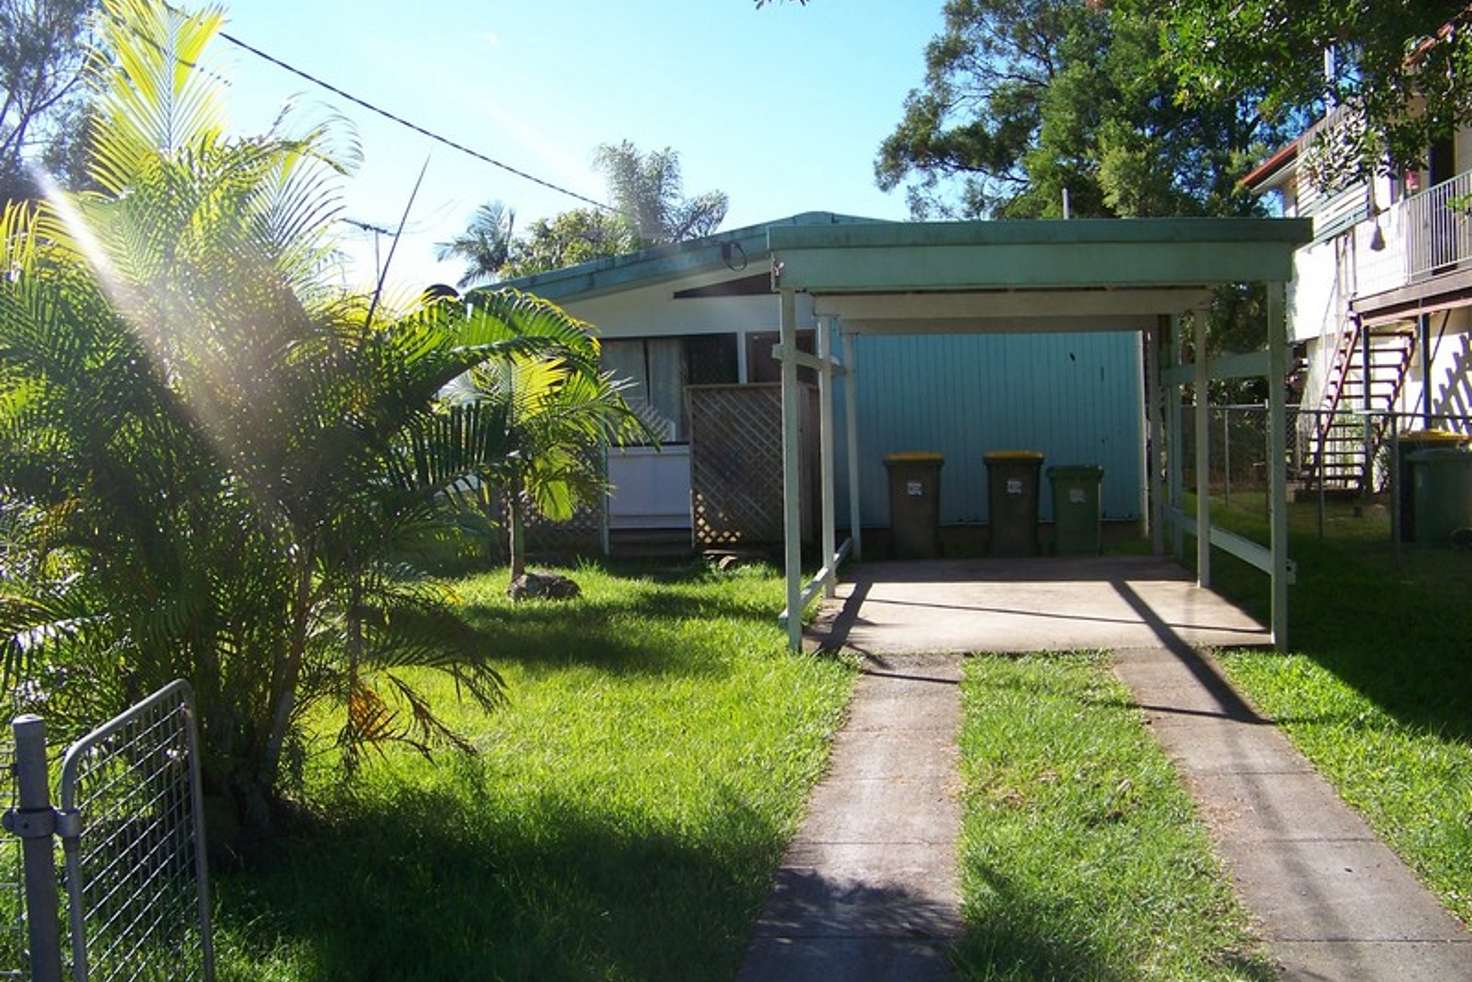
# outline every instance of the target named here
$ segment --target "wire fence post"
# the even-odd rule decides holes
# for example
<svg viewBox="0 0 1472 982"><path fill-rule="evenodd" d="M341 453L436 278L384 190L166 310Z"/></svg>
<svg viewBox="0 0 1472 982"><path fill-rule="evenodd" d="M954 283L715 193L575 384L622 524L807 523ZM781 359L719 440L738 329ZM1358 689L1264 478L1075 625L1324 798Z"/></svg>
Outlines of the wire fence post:
<svg viewBox="0 0 1472 982"><path fill-rule="evenodd" d="M1229 508L1231 503L1231 467L1230 444L1230 430L1231 406L1223 407L1223 443L1224 465L1224 507Z"/></svg>
<svg viewBox="0 0 1472 982"><path fill-rule="evenodd" d="M1273 462L1272 450L1274 443L1272 419L1270 411L1270 400L1265 399L1262 404L1263 417L1267 423L1264 429L1264 436L1266 440L1265 458L1267 465L1264 475L1264 480L1268 488L1268 492L1264 494L1263 502L1264 506L1264 518L1271 523L1272 511L1271 476L1271 469Z"/></svg>
<svg viewBox="0 0 1472 982"><path fill-rule="evenodd" d="M1323 469L1321 466L1317 475L1319 479L1319 542L1323 542Z"/></svg>
<svg viewBox="0 0 1472 982"><path fill-rule="evenodd" d="M1389 416L1391 447L1390 486L1391 510L1391 535L1395 562L1398 567L1401 562L1402 541L1401 484L1398 416L1392 412Z"/></svg>
<svg viewBox="0 0 1472 982"><path fill-rule="evenodd" d="M12 724L15 743L15 766L19 806L6 815L6 828L22 840L27 930L32 982L61 982L59 902L53 841L56 819L50 797L44 721L38 716L27 714L15 718Z"/></svg>

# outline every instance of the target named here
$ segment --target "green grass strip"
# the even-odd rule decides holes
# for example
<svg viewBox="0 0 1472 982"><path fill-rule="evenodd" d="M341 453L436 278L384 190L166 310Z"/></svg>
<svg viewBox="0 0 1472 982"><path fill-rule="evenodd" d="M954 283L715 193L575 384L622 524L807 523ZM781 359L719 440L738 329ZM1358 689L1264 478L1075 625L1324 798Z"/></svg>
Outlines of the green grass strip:
<svg viewBox="0 0 1472 982"><path fill-rule="evenodd" d="M1228 677L1266 714L1276 719L1291 739L1348 802L1366 816L1377 833L1406 860L1452 912L1472 924L1472 747L1465 737L1440 727L1430 728L1401 720L1328 666L1307 655L1240 652L1221 658ZM1398 670L1412 673L1429 669L1401 664ZM1387 665L1386 674L1397 670Z"/></svg>
<svg viewBox="0 0 1472 982"><path fill-rule="evenodd" d="M1153 739L1103 655L1073 654L1020 657L983 656L968 660L963 688L965 719L961 739L965 804L961 852L966 933L956 955L964 979L1252 979L1273 977L1248 933L1246 916L1238 905L1175 770Z"/></svg>
<svg viewBox="0 0 1472 982"><path fill-rule="evenodd" d="M843 713L854 675L851 664L787 653L773 614L782 604L782 581L768 568L730 573L620 575L590 568L573 572L586 596L574 602L510 604L502 571L457 583L509 683L510 705L489 715L456 704L450 687L436 690L435 700L480 749L474 758L447 752L432 761L395 749L343 786L328 765L312 781L312 815L263 870L219 876L221 979L730 979L738 969L753 922Z"/></svg>
<svg viewBox="0 0 1472 982"><path fill-rule="evenodd" d="M1472 555L1447 548L1404 546L1398 556L1389 539L1389 519L1382 505L1355 510L1352 503L1328 502L1321 539L1314 500L1290 506L1291 553L1298 562L1298 583L1290 589L1290 655L1253 651L1228 653L1219 658L1230 680L1263 712L1275 719L1293 742L1455 915L1472 925L1472 603ZM1213 559L1216 587L1258 614L1265 612L1265 576L1219 553ZM1264 542L1267 536L1261 497L1234 496L1230 510L1214 500L1214 521Z"/></svg>

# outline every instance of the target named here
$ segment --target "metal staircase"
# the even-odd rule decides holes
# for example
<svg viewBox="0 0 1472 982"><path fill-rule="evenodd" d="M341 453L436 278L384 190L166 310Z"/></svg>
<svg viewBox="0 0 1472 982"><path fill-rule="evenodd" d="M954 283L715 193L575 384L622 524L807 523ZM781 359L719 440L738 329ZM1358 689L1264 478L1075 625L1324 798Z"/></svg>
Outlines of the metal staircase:
<svg viewBox="0 0 1472 982"><path fill-rule="evenodd" d="M1410 327L1367 329L1355 318L1337 339L1314 427L1312 451L1304 465L1304 481L1330 489L1363 490L1365 433L1363 419L1352 412L1366 408L1366 390L1368 386L1368 408L1373 412L1393 409L1410 367L1416 348L1416 332ZM1381 415L1371 423L1370 444L1372 454L1386 437L1387 419ZM1369 370L1365 372L1363 348L1366 330L1370 329Z"/></svg>

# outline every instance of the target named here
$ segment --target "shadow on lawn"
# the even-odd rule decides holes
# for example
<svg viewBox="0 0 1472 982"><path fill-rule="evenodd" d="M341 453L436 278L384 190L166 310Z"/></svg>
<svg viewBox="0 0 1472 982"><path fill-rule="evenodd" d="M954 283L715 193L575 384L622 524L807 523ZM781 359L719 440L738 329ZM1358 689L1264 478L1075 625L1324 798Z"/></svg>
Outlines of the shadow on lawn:
<svg viewBox="0 0 1472 982"><path fill-rule="evenodd" d="M1135 951L1107 952L1089 939L1087 925L1075 931L1060 930L1058 896L1030 891L992 865L964 855L961 860L966 872L982 880L989 898L985 912L969 907L965 912L967 927L953 954L959 979L1086 979L1102 982L1138 978L1139 966L1132 961ZM1224 953L1224 963L1244 979L1267 980L1278 977L1267 965L1240 953Z"/></svg>
<svg viewBox="0 0 1472 982"><path fill-rule="evenodd" d="M1333 535L1321 542L1314 533L1297 533L1291 536L1291 554L1298 564L1298 581L1289 594L1290 650L1314 659L1402 725L1437 732L1453 740L1472 743L1472 660L1466 656L1472 645L1472 556L1447 550L1406 547L1399 567L1388 542L1370 542L1353 530L1337 542ZM1266 581L1261 573L1226 554L1213 555L1214 586L1260 618L1267 613ZM1260 524L1235 511L1228 513L1236 530L1260 536ZM1332 717L1297 722L1336 723Z"/></svg>
<svg viewBox="0 0 1472 982"><path fill-rule="evenodd" d="M600 814L585 803L550 797L497 801L494 789L481 784L462 793L404 791L388 804L348 805L349 813L287 838L271 861L255 872L222 878L219 929L226 938L226 977L251 977L250 967L270 953L230 949L229 937L271 938L298 952L309 978L371 980L538 978L730 979L740 964L751 922L765 895L782 846L775 830L733 797L693 831L677 835L672 828L630 828L622 816Z"/></svg>
<svg viewBox="0 0 1472 982"><path fill-rule="evenodd" d="M471 596L463 611L470 623L480 631L497 658L534 666L595 665L614 674L643 673L688 675L721 672L723 659L692 657L692 643L707 639L722 621L729 627L757 627L770 634L774 646L781 643L774 605L739 600L700 589L708 575L670 571L657 583L645 572L621 586L615 597L592 595L566 602L540 601L514 603L480 593ZM753 587L759 589L765 584L753 579Z"/></svg>
<svg viewBox="0 0 1472 982"><path fill-rule="evenodd" d="M1063 978L1112 982L1132 976L1109 962L1101 951L1081 937L1061 937L1046 898L1028 893L994 866L963 856L963 872L979 878L993 899L984 911L966 908L966 930L953 953L957 976L964 980Z"/></svg>

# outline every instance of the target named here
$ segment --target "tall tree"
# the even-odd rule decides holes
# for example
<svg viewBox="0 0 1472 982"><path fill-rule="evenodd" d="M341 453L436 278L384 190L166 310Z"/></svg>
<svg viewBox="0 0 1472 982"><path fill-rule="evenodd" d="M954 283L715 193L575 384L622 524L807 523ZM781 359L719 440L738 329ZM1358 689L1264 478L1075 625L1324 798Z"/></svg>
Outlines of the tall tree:
<svg viewBox="0 0 1472 982"><path fill-rule="evenodd" d="M1235 187L1255 147L1274 136L1249 109L1234 101L1204 102L1187 111L1175 102L1173 81L1161 72L1158 29L1148 16L1131 8L1069 0L947 0L943 31L927 45L925 84L907 96L900 124L881 145L874 169L881 189L905 186L914 216L1058 217L1066 189L1074 215L1112 216L1245 213L1253 203Z"/></svg>
<svg viewBox="0 0 1472 982"><path fill-rule="evenodd" d="M723 191L710 191L691 198L685 198L678 151L667 147L662 150L642 152L629 140L614 144L603 144L596 151L595 164L605 173L615 205L633 221L639 236L647 244L662 244L703 237L715 231L724 219L730 201Z"/></svg>
<svg viewBox="0 0 1472 982"><path fill-rule="evenodd" d="M92 40L91 19L97 9L97 0L0 0L0 200L35 198L38 189L24 167L28 160L43 158L48 170L59 173L66 185L79 169L76 150L83 117L83 70Z"/></svg>
<svg viewBox="0 0 1472 982"><path fill-rule="evenodd" d="M498 202L480 208L466 234L436 248L440 259L456 256L466 259L469 265L461 286L503 278L514 278L625 253L647 246L683 241L712 234L724 219L729 203L725 193L713 190L692 198L685 197L678 153L670 148L642 153L629 141L599 146L594 161L607 177L609 192L618 212L579 207L532 223L522 235L511 237L510 212Z"/></svg>
<svg viewBox="0 0 1472 982"><path fill-rule="evenodd" d="M1344 107L1346 121L1321 148L1329 182L1402 165L1424 165L1429 146L1472 122L1472 16L1464 0L1247 0L1227 4L1212 0L1171 0L1150 6L1162 22L1166 65L1180 84L1180 100L1190 108L1227 98L1247 99L1266 119L1281 120L1302 114L1317 116L1334 107ZM1349 152L1333 154L1332 142Z"/></svg>
<svg viewBox="0 0 1472 982"><path fill-rule="evenodd" d="M514 235L515 213L499 201L493 201L477 208L464 232L448 242L437 243L435 247L436 260L460 259L466 263L466 270L456 285L461 289L492 282L498 279L511 256Z"/></svg>
<svg viewBox="0 0 1472 982"><path fill-rule="evenodd" d="M404 543L439 534L446 493L509 451L496 404L449 407L436 398L445 385L486 358L559 357L592 372L586 327L549 304L507 290L487 293L471 308L443 301L399 312L334 288L334 220L344 162L331 154L330 127L319 124L242 140L225 135L219 83L197 67L223 18L218 9L187 15L157 0L104 0L103 32L116 59L94 65L98 122L89 133L94 192L53 192L36 205L11 205L0 227L0 397L0 556L24 558L0 567L0 686L45 703L48 718L59 724L94 724L172 678L188 677L198 694L208 791L236 804L250 825L264 827L309 747L308 722L338 721L338 747L350 763L363 746L390 740L464 745L415 688L420 669L438 669L484 707L496 704L501 687L482 638L460 618L452 595L398 561Z"/></svg>
<svg viewBox="0 0 1472 982"><path fill-rule="evenodd" d="M512 244L508 260L499 271L502 277L509 279L635 251L640 247L640 241L630 222L624 216L590 208L579 208L560 213L549 219L537 219Z"/></svg>

